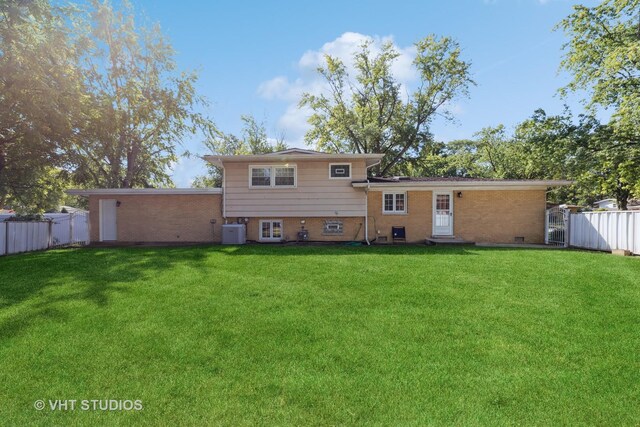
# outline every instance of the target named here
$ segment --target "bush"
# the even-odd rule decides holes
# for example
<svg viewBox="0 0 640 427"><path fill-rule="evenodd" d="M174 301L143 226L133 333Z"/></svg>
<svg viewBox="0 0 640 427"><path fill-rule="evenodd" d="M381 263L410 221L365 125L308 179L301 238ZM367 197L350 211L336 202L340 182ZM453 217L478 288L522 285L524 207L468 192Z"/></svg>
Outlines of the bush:
<svg viewBox="0 0 640 427"><path fill-rule="evenodd" d="M41 214L19 214L15 215L4 220L6 221L27 221L25 222L32 221L50 221L50 219L46 218Z"/></svg>

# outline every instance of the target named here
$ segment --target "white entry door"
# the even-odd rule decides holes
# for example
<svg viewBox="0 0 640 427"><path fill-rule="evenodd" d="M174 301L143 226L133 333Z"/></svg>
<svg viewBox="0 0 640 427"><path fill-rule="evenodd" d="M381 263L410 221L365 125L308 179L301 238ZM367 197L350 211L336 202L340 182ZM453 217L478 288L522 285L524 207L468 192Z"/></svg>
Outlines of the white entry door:
<svg viewBox="0 0 640 427"><path fill-rule="evenodd" d="M114 199L102 199L99 201L100 217L100 241L113 241L117 240L117 220L116 216L117 210L117 201Z"/></svg>
<svg viewBox="0 0 640 427"><path fill-rule="evenodd" d="M452 192L433 192L433 236L451 236L453 233L453 201Z"/></svg>

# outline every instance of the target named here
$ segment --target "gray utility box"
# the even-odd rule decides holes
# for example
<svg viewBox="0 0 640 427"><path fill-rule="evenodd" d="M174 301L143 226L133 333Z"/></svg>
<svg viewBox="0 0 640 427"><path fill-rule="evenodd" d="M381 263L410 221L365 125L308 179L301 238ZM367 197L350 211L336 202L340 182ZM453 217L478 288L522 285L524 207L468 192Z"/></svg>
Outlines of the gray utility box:
<svg viewBox="0 0 640 427"><path fill-rule="evenodd" d="M246 244L246 228L245 224L222 224L222 244Z"/></svg>

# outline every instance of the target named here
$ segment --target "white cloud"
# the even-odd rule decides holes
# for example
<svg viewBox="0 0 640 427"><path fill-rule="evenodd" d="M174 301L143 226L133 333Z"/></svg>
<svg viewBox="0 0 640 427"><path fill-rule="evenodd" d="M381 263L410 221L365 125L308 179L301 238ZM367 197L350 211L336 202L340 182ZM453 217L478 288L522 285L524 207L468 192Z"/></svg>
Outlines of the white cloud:
<svg viewBox="0 0 640 427"><path fill-rule="evenodd" d="M177 162L173 162L169 165L169 169L176 187L181 188L185 188L190 187L196 175L206 174L206 163L200 157L179 157Z"/></svg>
<svg viewBox="0 0 640 427"><path fill-rule="evenodd" d="M384 43L392 42L399 55L392 67L393 74L404 88L417 80L418 75L412 64L415 54L415 49L413 45L402 47L396 44L392 36L370 36L353 32L346 32L334 40L326 43L319 50L307 50L296 63L297 76L292 80L284 76L277 76L260 84L257 91L260 96L268 100L280 100L288 103L285 112L278 120L278 126L284 130L288 144L300 147L304 146L304 135L309 128L307 120L311 112L307 109L298 109L298 103L303 92L317 95L328 92L328 88L324 78L317 73L317 68L325 64L325 54L341 59L350 75L354 74L353 56L359 49L364 42L371 42L370 49L373 55L380 53Z"/></svg>

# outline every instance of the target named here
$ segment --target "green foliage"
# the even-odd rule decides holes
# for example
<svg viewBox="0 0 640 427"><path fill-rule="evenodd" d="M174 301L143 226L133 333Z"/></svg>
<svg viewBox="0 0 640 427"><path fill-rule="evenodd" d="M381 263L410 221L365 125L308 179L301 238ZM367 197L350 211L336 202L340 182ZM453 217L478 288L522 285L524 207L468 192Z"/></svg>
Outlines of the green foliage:
<svg viewBox="0 0 640 427"><path fill-rule="evenodd" d="M258 122L252 115L242 115L241 119L243 126L240 137L232 134L227 134L217 131L204 141L205 146L208 154L227 155L238 155L261 154L284 150L288 148L282 137L277 140L272 144L267 136L266 127L264 122ZM208 163L207 165L208 171L206 175L196 176L191 185L195 188L222 187L222 171L218 167Z"/></svg>
<svg viewBox="0 0 640 427"><path fill-rule="evenodd" d="M561 65L573 75L573 79L561 92L575 91L588 93L587 106L592 112L601 107L612 111L611 122L600 130L594 139L585 147L579 147L593 154L587 161L590 168L581 179L587 181L592 177L601 192L615 196L623 210L630 195L640 196L640 163L638 150L640 146L640 0L607 0L593 7L578 5L574 7L574 12L558 25L570 38L565 47L565 56Z"/></svg>
<svg viewBox="0 0 640 427"><path fill-rule="evenodd" d="M64 197L63 190L71 185L86 187L131 187L172 186L167 167L177 159L177 147L186 137L199 131L207 135L216 131L213 123L196 110L206 103L195 91L196 74L178 73L173 58L175 54L158 27L139 27L133 20L133 7L125 1L121 10L115 10L110 3L95 0L84 6L53 7L47 0L22 1L8 0L0 3L0 206L10 206L19 211L43 211L56 207Z"/></svg>
<svg viewBox="0 0 640 427"><path fill-rule="evenodd" d="M456 41L446 37L429 36L416 43L416 54L413 63L420 80L416 88L407 96L401 92L401 85L392 74L391 67L399 55L391 43L383 44L380 54L372 55L370 42L365 42L354 56L355 76L350 76L342 60L326 55L324 65L317 70L326 80L329 90L329 95L302 94L300 107L308 107L314 112L308 120L312 127L304 138L307 142L316 146L318 150L332 152L381 153L385 154L381 164L372 171L375 175L386 175L396 173L410 167L401 164L417 156L425 146L433 143L429 128L437 114L448 120L453 119L448 107L455 98L468 96L468 87L474 84L469 73L470 64L461 59L461 50Z"/></svg>
<svg viewBox="0 0 640 427"><path fill-rule="evenodd" d="M637 142L640 126L640 0L606 0L596 6L590 7L580 5L574 6L574 12L558 25L570 39L565 46L565 56L561 66L573 74L573 80L561 91L585 91L589 94L588 105L592 109L598 106L613 109L612 124L615 132Z"/></svg>
<svg viewBox="0 0 640 427"><path fill-rule="evenodd" d="M125 1L122 11L116 11L110 3L94 0L89 11L89 19L80 30L90 43L84 66L86 87L91 100L87 121L73 152L77 166L74 177L76 182L85 185L114 188L173 186L168 173L170 164L177 160L177 146L188 136L200 131L206 134L216 132L213 123L196 110L207 103L197 94L194 87L197 77L195 73L177 73L174 58L174 52L156 24L151 27L135 25L133 7Z"/></svg>
<svg viewBox="0 0 640 427"><path fill-rule="evenodd" d="M10 206L19 211L43 211L56 205L64 187L68 181L68 174L62 169L68 165L68 152L74 138L80 118L84 96L82 89L82 74L78 64L82 48L81 42L73 38L68 23L77 17L72 9L51 6L47 0L22 1L16 0L0 1L0 206Z"/></svg>

